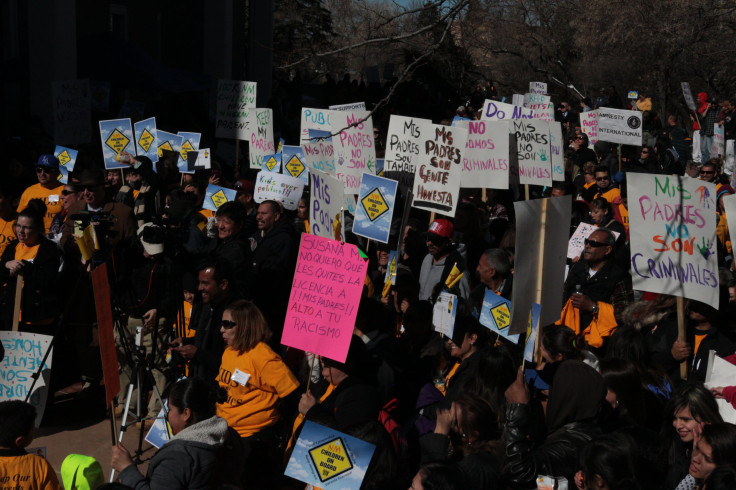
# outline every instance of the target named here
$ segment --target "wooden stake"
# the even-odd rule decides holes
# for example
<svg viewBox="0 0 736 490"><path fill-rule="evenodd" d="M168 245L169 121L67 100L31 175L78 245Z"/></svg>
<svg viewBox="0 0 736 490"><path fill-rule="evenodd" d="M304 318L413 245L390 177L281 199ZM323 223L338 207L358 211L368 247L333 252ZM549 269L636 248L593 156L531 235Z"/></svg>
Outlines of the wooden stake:
<svg viewBox="0 0 736 490"><path fill-rule="evenodd" d="M530 189L528 184L525 184L525 200L530 200Z"/></svg>
<svg viewBox="0 0 736 490"><path fill-rule="evenodd" d="M482 196L482 202L484 202L485 203L487 199L487 190L486 188L482 188L482 193L481 198Z"/></svg>
<svg viewBox="0 0 736 490"><path fill-rule="evenodd" d="M544 261L544 249L546 229L546 215L548 199L542 199L541 220L539 243L538 268L536 277L537 281L535 295L535 303L542 305L541 295L542 297L542 283L541 278L543 273ZM541 325L538 325L537 335L535 339L535 352L537 363L541 362L541 348L540 350L539 345L541 334Z"/></svg>
<svg viewBox="0 0 736 490"><path fill-rule="evenodd" d="M16 276L15 299L14 303L13 316L12 331L17 332L19 327L20 314L21 308L21 303L23 288L23 277L20 273Z"/></svg>
<svg viewBox="0 0 736 490"><path fill-rule="evenodd" d="M431 212L429 221L430 227L435 218L435 212Z"/></svg>
<svg viewBox="0 0 736 490"><path fill-rule="evenodd" d="M685 323L684 302L683 298L678 296L676 299L678 326L678 342L683 343L686 341ZM686 380L688 376L688 363L685 359L680 365L680 371L681 379Z"/></svg>

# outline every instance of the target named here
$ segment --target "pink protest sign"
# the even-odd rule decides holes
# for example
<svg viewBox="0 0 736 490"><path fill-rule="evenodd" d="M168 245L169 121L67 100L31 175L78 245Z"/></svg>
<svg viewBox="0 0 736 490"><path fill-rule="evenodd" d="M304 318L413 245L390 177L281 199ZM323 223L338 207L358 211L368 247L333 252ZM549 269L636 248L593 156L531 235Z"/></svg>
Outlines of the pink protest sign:
<svg viewBox="0 0 736 490"><path fill-rule="evenodd" d="M360 255L356 246L309 234L302 234L300 249L285 321L282 339L282 344L320 355L342 363L346 359L368 264Z"/></svg>

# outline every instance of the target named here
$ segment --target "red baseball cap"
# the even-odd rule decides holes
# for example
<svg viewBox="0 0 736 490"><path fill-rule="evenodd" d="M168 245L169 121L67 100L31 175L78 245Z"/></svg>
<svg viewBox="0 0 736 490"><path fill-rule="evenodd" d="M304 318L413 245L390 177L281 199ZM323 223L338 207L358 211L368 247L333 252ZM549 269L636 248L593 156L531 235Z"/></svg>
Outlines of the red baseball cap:
<svg viewBox="0 0 736 490"><path fill-rule="evenodd" d="M449 221L445 219L435 219L429 228L428 233L429 233L448 239L452 239L454 232L454 225Z"/></svg>
<svg viewBox="0 0 736 490"><path fill-rule="evenodd" d="M239 193L241 192L245 192L252 195L254 194L254 186L253 182L244 179L240 179L235 182L234 186L235 190Z"/></svg>

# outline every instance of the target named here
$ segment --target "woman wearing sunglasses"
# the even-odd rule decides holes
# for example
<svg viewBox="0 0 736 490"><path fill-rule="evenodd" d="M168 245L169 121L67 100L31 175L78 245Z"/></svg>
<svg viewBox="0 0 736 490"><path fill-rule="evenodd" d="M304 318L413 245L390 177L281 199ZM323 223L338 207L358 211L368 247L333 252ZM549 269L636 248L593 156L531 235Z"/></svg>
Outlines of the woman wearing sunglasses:
<svg viewBox="0 0 736 490"><path fill-rule="evenodd" d="M217 379L219 384L227 393L226 401L217 404L217 411L242 438L250 452L246 467L249 475L261 475L266 481L275 474L279 466L278 446L281 433L281 415L279 409L282 400L295 392L300 383L291 371L267 343L271 337L271 332L261 311L251 301L239 300L228 307L223 314L220 330L226 345Z"/></svg>

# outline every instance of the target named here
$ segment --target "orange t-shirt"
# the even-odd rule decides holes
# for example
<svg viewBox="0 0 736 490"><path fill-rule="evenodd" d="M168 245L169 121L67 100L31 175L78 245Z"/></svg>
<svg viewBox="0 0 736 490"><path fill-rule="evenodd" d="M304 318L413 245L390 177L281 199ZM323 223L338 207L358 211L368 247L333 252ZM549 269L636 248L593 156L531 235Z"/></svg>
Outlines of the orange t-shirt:
<svg viewBox="0 0 736 490"><path fill-rule="evenodd" d="M276 353L265 343L259 342L254 348L240 355L237 351L229 347L224 351L217 380L221 388L227 390L227 398L225 402L217 405L217 414L226 420L229 426L236 430L241 437L248 437L276 423L279 418L278 401L293 392L299 385L299 381ZM232 378L237 373L239 381ZM247 377L247 382L242 381L243 377Z"/></svg>
<svg viewBox="0 0 736 490"><path fill-rule="evenodd" d="M44 218L44 228L46 234L48 232L55 215L63 209L63 203L61 199L61 195L63 188L62 184L52 189L48 189L42 186L38 183L27 188L22 194L17 211L20 212L26 208L31 199L42 199L47 208Z"/></svg>
<svg viewBox="0 0 736 490"><path fill-rule="evenodd" d="M31 262L36 258L40 244L30 247L25 246L23 243L18 243L15 250L15 260L25 260Z"/></svg>
<svg viewBox="0 0 736 490"><path fill-rule="evenodd" d="M23 455L11 456L0 456L0 488L16 489L21 490L64 490L60 484L54 470L47 460L37 455L28 453Z"/></svg>
<svg viewBox="0 0 736 490"><path fill-rule="evenodd" d="M17 238L14 231L15 220L7 221L1 218L0 219L0 256L3 253L8 243Z"/></svg>

